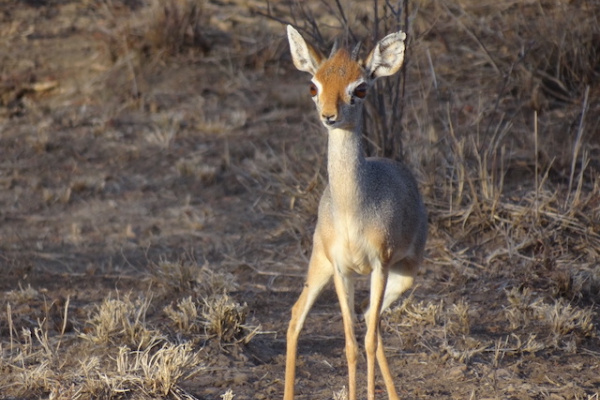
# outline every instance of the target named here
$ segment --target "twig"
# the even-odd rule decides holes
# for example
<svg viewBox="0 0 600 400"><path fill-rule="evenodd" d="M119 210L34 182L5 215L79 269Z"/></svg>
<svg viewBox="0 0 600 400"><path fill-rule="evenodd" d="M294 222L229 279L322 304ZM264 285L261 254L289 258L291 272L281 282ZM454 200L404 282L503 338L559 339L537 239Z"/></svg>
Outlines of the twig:
<svg viewBox="0 0 600 400"><path fill-rule="evenodd" d="M590 86L588 85L586 88L582 108L582 112L574 145L571 166L568 189L567 194L564 206L566 210L570 198L574 176L575 168L576 163L581 145L581 139L583 135L584 127L584 123L588 107L588 99Z"/></svg>
<svg viewBox="0 0 600 400"><path fill-rule="evenodd" d="M537 109L534 112L534 145L535 179L535 205L534 203L535 211L535 218L537 222L539 220L539 216L538 203L540 187L539 188L538 154L538 120Z"/></svg>
<svg viewBox="0 0 600 400"><path fill-rule="evenodd" d="M64 312L63 324L62 325L59 339L57 345L56 349L56 353L58 353L66 328L68 319L68 310L70 302L70 295L68 295L65 303Z"/></svg>

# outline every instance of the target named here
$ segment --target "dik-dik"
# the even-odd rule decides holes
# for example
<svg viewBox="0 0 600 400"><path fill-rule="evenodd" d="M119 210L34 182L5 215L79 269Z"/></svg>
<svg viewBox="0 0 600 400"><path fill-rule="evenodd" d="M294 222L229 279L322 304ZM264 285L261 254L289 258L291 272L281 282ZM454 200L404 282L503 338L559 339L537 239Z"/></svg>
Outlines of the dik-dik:
<svg viewBox="0 0 600 400"><path fill-rule="evenodd" d="M293 27L287 26L287 34L294 64L299 70L312 74L309 89L320 119L328 132L328 182L319 204L318 220L313 239L313 247L303 291L293 308L287 335L287 350L284 400L293 400L298 337L310 309L319 294L332 277L340 304L344 327L349 380L348 393L350 400L356 400L356 370L358 349L353 327L354 315L354 281L356 274L370 275L370 291L369 306L365 314L367 328L365 342L367 364L368 400L375 398L375 358L382 373L389 399L398 399L393 378L386 359L379 329L381 312L388 307L413 283L414 277L422 262L427 233L427 215L414 177L404 165L389 159L365 157L362 145L363 103L368 92L376 79L395 74L403 64L406 34L402 32L393 33L380 40L364 60L360 59L358 48L351 53L344 49L334 50L328 59L304 40Z"/></svg>

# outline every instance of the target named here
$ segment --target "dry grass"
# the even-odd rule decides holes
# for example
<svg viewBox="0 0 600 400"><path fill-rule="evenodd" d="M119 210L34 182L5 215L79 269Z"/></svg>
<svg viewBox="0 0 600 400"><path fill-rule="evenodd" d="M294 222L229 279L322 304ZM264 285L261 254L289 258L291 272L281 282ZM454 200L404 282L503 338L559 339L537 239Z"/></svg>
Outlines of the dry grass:
<svg viewBox="0 0 600 400"><path fill-rule="evenodd" d="M336 392L333 393L333 399L336 400L346 400L348 399L348 395L347 388L344 386L340 391Z"/></svg>
<svg viewBox="0 0 600 400"><path fill-rule="evenodd" d="M593 323L594 313L593 308L581 308L570 304L562 298L555 300L553 304L549 304L539 297L535 297L527 288L521 292L515 288L506 294L510 304L505 310L506 316L510 323L511 329L518 332L535 332L540 338L544 338L548 345L555 347L566 344L572 351L575 344L574 340L589 337L595 337L599 334Z"/></svg>
<svg viewBox="0 0 600 400"><path fill-rule="evenodd" d="M152 285L160 288L165 292L189 293L197 296L214 296L229 292L237 289L237 284L233 275L227 272L219 272L215 271L207 264L200 266L193 262L184 260L180 261L170 261L164 259L149 265L149 270L150 274L149 278Z"/></svg>
<svg viewBox="0 0 600 400"><path fill-rule="evenodd" d="M247 343L260 331L260 327L245 325L248 311L247 305L241 305L234 300L227 293L205 297L201 300L194 300L191 296L178 301L175 307L169 305L162 309L174 325L174 331L186 335L193 335L203 334L209 338L215 338L224 343L238 342Z"/></svg>
<svg viewBox="0 0 600 400"><path fill-rule="evenodd" d="M91 307L87 320L80 322L69 314L70 306L68 298L62 316L62 330L49 329L53 316L47 313L34 327L20 326L19 322L28 319L20 305L29 304L40 297L40 293L30 287L8 292L3 301L5 305L10 341L0 343L0 369L8 373L1 382L4 395L15 396L46 395L53 399L122 398L152 398L165 396L173 399L190 398L179 384L206 370L205 357L196 342L214 337L223 343L237 340L246 344L259 332L259 328L246 325L246 308L239 305L225 293L225 287L233 285L232 277L207 272L206 266L194 268L188 264L163 262L160 272L171 273L171 281L180 282L183 273L194 271L207 280L203 284L222 294L220 296L206 297L201 304L190 296L179 300L176 307L166 306L164 312L174 324L174 330L191 338L174 342L169 339L170 332L149 319L155 307L152 298L132 298L131 294L114 298L110 295L99 305ZM66 322L83 327L78 333L65 333Z"/></svg>
<svg viewBox="0 0 600 400"><path fill-rule="evenodd" d="M176 330L185 334L198 333L199 331L199 314L197 305L196 305L191 296L186 298L179 300L175 308L171 305L166 306L163 311L176 326Z"/></svg>
<svg viewBox="0 0 600 400"><path fill-rule="evenodd" d="M440 322L443 304L436 304L421 302L415 302L413 297L411 296L402 301L402 304L390 311L390 322L408 327L413 327L417 325L434 326Z"/></svg>
<svg viewBox="0 0 600 400"><path fill-rule="evenodd" d="M555 349L572 353L577 352L577 344L589 338L597 338L600 332L593 322L597 317L593 307L581 308L573 305L562 299L555 300L552 304L546 303L543 298L527 289L522 290L514 289L506 292L508 306L504 308L504 321L495 321L502 324L508 323L509 327L503 332L502 337L493 341L480 334L472 333L472 314L486 314L485 305L472 307L463 299L449 305L414 300L411 294L403 303L386 314L386 328L402 338L406 346L424 346L437 354L436 348L442 350L442 361L450 358L461 363L468 363L474 357L478 357L479 362L485 361L497 367L502 360L507 362L510 357L520 357L524 354L528 354Z"/></svg>
<svg viewBox="0 0 600 400"><path fill-rule="evenodd" d="M122 15L122 5L117 2L107 2L101 9L114 29L104 31L107 44L114 60L117 61L123 54L128 58L130 49L134 49L146 55L154 54L156 57L173 56L190 49L208 50L209 44L204 37L205 30L210 21L210 13L206 10L205 1L191 0L175 0L159 1L153 0L141 7L132 7L127 19L123 20Z"/></svg>
<svg viewBox="0 0 600 400"><path fill-rule="evenodd" d="M245 343L249 342L259 331L260 327L250 327L245 325L248 310L246 305L241 305L236 302L226 295L222 295L204 300L202 315L206 322L204 324L207 335L214 336L223 342L231 342L235 340Z"/></svg>
<svg viewBox="0 0 600 400"><path fill-rule="evenodd" d="M233 400L235 396L233 393L234 392L230 389L229 389L220 397L224 400Z"/></svg>
<svg viewBox="0 0 600 400"><path fill-rule="evenodd" d="M89 319L81 337L95 344L122 344L137 349L145 349L161 338L159 333L148 328L145 319L149 308L151 304L151 299L139 298L133 301L127 296L123 300L107 298L100 306L98 306Z"/></svg>
<svg viewBox="0 0 600 400"><path fill-rule="evenodd" d="M12 339L8 346L2 347L1 368L9 374L3 382L3 394L10 396L46 395L56 399L83 399L92 397L119 398L128 393L149 396L163 396L176 393L180 382L202 371L201 356L189 343L178 344L168 343L163 335L150 329L140 318L145 317L144 304L141 311L134 316L130 307L134 302L107 300L88 323L91 333L83 333L78 336L70 335L57 335L42 326L32 329L23 329L21 335ZM129 328L139 332L135 334ZM133 345L133 349L125 343Z"/></svg>
<svg viewBox="0 0 600 400"><path fill-rule="evenodd" d="M140 19L145 22L146 27L143 36L151 48L144 51L156 52L156 49L162 49L172 54L178 54L187 47L198 47L207 51L209 45L202 30L206 28L210 20L210 16L206 11L204 1L192 0L172 0L168 1L152 1L147 10L149 15Z"/></svg>

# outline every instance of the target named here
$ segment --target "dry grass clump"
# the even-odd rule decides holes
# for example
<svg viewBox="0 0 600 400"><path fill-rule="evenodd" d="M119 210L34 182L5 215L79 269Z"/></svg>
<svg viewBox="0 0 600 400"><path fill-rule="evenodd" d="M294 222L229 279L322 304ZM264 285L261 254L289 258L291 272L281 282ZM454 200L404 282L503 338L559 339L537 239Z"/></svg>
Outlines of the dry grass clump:
<svg viewBox="0 0 600 400"><path fill-rule="evenodd" d="M194 267L187 263L174 263L162 262L153 272L152 282L159 277L164 280L167 286L187 284L186 291L203 299L195 301L193 295L182 298L173 305L163 307L164 312L171 322L173 329L157 321L155 313L157 299L129 295L105 298L99 305L91 305L87 321L77 321L77 313L71 313L73 307L68 298L61 309L62 315L55 316L52 307L45 307L46 315L33 326L25 323L31 310L24 306L38 300L40 292L29 287L7 293L2 303L6 305L6 318L9 332L2 333L10 341L0 341L0 387L4 396L49 396L56 399L119 398L132 398L147 399L161 397L177 399L190 397L180 388L180 383L205 370L203 351L198 349L197 342L215 338L221 343L247 343L259 331L259 327L248 326L246 322L247 306L238 304L227 293L227 289L235 286L233 278L227 274L211 272L207 267ZM67 324L82 328L79 332L66 331ZM51 323L54 319L61 320L61 324ZM60 329L52 329L57 324Z"/></svg>
<svg viewBox="0 0 600 400"><path fill-rule="evenodd" d="M233 400L235 396L232 390L230 389L228 389L225 393L220 396L223 400Z"/></svg>
<svg viewBox="0 0 600 400"><path fill-rule="evenodd" d="M186 334L196 333L199 332L199 326L198 322L199 314L198 308L196 303L190 295L189 297L179 300L176 305L176 308L171 305L166 306L163 311L176 326L177 330Z"/></svg>
<svg viewBox="0 0 600 400"><path fill-rule="evenodd" d="M582 309L567 303L562 298L551 305L546 305L540 308L537 312L550 326L555 337L561 337L566 336L572 333L584 337L591 337L596 336L596 329L593 323L594 313L591 309Z"/></svg>
<svg viewBox="0 0 600 400"><path fill-rule="evenodd" d="M470 332L471 324L469 313L470 309L468 302L462 297L457 303L452 304L446 314L445 327L448 331L450 333L454 335L459 334L467 334Z"/></svg>
<svg viewBox="0 0 600 400"><path fill-rule="evenodd" d="M333 393L333 400L347 400L348 398L348 392L346 386L342 387L339 391Z"/></svg>
<svg viewBox="0 0 600 400"><path fill-rule="evenodd" d="M516 330L523 326L535 317L534 316L533 307L538 306L536 305L543 300L539 299L534 300L530 289L526 288L521 290L514 288L506 292L506 296L509 303L508 307L506 307L504 311L506 317L510 323L511 330Z"/></svg>
<svg viewBox="0 0 600 400"><path fill-rule="evenodd" d="M405 347L423 347L435 354L441 354L442 362L450 359L466 364L475 357L481 361L486 360L496 367L507 357L517 357L546 350L576 352L579 344L588 339L598 337L598 331L595 322L597 316L592 307L580 308L561 298L551 303L547 303L540 294L527 289L515 289L506 292L507 305L503 309L503 315L509 323L509 330L504 332L501 337L493 340L480 332L482 325L478 322L476 334L472 332L473 316L489 312L485 304L470 305L464 297L453 304L415 301L412 295L405 299L402 304L386 313L386 321L388 329L402 337Z"/></svg>
<svg viewBox="0 0 600 400"><path fill-rule="evenodd" d="M151 299L139 298L135 300L131 300L129 295L122 299L113 299L109 298L105 299L101 305L95 307L95 311L89 319L81 336L84 339L96 344L124 344L132 347L136 349L145 349L161 336L156 330L148 329L145 319L149 308L151 304Z"/></svg>
<svg viewBox="0 0 600 400"><path fill-rule="evenodd" d="M197 48L204 51L208 49L209 44L204 37L203 33L210 20L210 13L206 12L205 1L201 0L150 0L140 7L136 7L125 14L129 17L123 21L122 6L115 2L107 3L101 10L109 22L113 24L112 29L104 31L106 42L115 62L122 56L131 57L130 50L136 50L151 56L153 60L165 54L176 55L187 49Z"/></svg>
<svg viewBox="0 0 600 400"><path fill-rule="evenodd" d="M199 354L189 343L177 344L165 343L156 350L132 351L126 347L120 347L118 356L116 360L117 366L116 375L129 385L135 385L149 395L155 395L164 396L173 394L178 382L185 380L198 373L204 368L201 364Z"/></svg>
<svg viewBox="0 0 600 400"><path fill-rule="evenodd" d="M186 293L193 293L198 297L203 296L207 296L229 292L237 288L234 276L226 272L219 271L215 271L206 264L202 266L190 261L171 261L164 259L160 261L149 265L149 270L150 274L149 278L153 286L162 288L165 292Z"/></svg>
<svg viewBox="0 0 600 400"><path fill-rule="evenodd" d="M505 182L511 173L506 170L506 151L497 150L495 141L487 143L456 138L455 145L454 162L448 161L450 174L445 177L445 183L436 185L432 195L445 197L429 203L430 216L434 221L434 238L431 242L430 257L454 278L476 279L483 274L510 281L517 280L524 286L544 290L554 296L587 304L598 302L598 283L595 266L600 256L600 242L597 195L599 176L583 169L577 178L572 192L567 191L567 183L551 180L549 170L516 182ZM589 173L594 177L591 182L584 177Z"/></svg>
<svg viewBox="0 0 600 400"><path fill-rule="evenodd" d="M455 303L449 305L442 301L437 302L415 301L412 295L404 299L401 304L387 312L385 320L389 330L402 337L406 346L423 346L429 349L441 346L454 358L464 361L481 352L487 348L485 344L470 336L471 325L469 313L473 312L465 299L461 299ZM453 346L462 346L461 350Z"/></svg>
<svg viewBox="0 0 600 400"><path fill-rule="evenodd" d="M219 341L226 343L235 341L245 343L249 342L259 331L261 327L253 327L245 325L248 312L247 304L241 305L233 300L227 294L209 298L205 298L202 310L202 316L205 321L204 325L206 333L219 339Z"/></svg>
<svg viewBox="0 0 600 400"><path fill-rule="evenodd" d="M67 319L67 310L69 306L69 298L64 298L60 297L52 299L46 298L46 290L38 290L29 285L26 288L19 285L19 289L12 290L4 293L0 300L0 334L7 335L11 337L19 335L18 329L27 330L33 332L40 329L53 331L53 333L62 332L72 329L72 325Z"/></svg>
<svg viewBox="0 0 600 400"><path fill-rule="evenodd" d="M534 354L547 348L546 344L540 341L536 340L536 334L529 334L524 340L518 335L513 333L502 338L496 340L492 348L487 349L485 350L493 354L492 364L495 368L499 367L500 363L507 356L518 356L529 353Z"/></svg>
<svg viewBox="0 0 600 400"><path fill-rule="evenodd" d="M535 332L548 347L558 348L563 347L574 352L576 348L576 341L597 336L598 332L594 324L595 313L592 308L581 308L573 305L562 299L555 300L553 304L549 304L526 288L522 290L514 288L506 293L510 305L504 309L505 315L509 322L512 330L516 332Z"/></svg>
<svg viewBox="0 0 600 400"><path fill-rule="evenodd" d="M260 327L246 325L247 306L240 304L227 294L237 287L234 277L230 274L222 272L215 272L206 265L200 267L192 263L162 261L151 266L151 279L153 285L162 286L166 292L189 293L190 296L177 300L176 304L170 304L163 308L163 311L173 324L176 332L189 335L194 334L200 334L205 339L213 337L223 343L238 342L247 343L259 331Z"/></svg>
<svg viewBox="0 0 600 400"><path fill-rule="evenodd" d="M19 289L12 290L4 293L3 297L4 302L11 304L21 304L26 303L34 299L39 296L39 291L31 287L30 283L24 289L19 283Z"/></svg>
<svg viewBox="0 0 600 400"><path fill-rule="evenodd" d="M203 370L201 354L188 343L174 344L167 341L164 335L149 326L145 320L149 302L142 299L132 301L127 297L123 300L106 299L87 322L87 332L77 335L51 332L41 324L34 329L23 328L20 337L11 337L10 343L0 344L0 370L4 371L0 383L4 395L13 396L47 395L54 399L121 398L125 395L134 395L138 398L151 398L168 395L178 399L181 392L178 384Z"/></svg>
<svg viewBox="0 0 600 400"><path fill-rule="evenodd" d="M81 377L74 372L62 376L69 379L51 388L51 393L58 398L84 399L98 397L111 399L126 396L142 399L147 399L166 396L175 399L188 398L178 385L180 382L188 379L204 370L199 353L193 349L189 343L177 344L156 342L144 350L132 350L125 346L118 347L115 354L111 351L110 360L103 360L97 357L83 357L79 365Z"/></svg>
<svg viewBox="0 0 600 400"><path fill-rule="evenodd" d="M441 359L444 361L452 359L461 363L468 363L474 357L488 352L491 346L487 341L483 341L467 336L453 338L452 340L444 340L439 345L439 347L442 351Z"/></svg>
<svg viewBox="0 0 600 400"><path fill-rule="evenodd" d="M241 342L246 344L261 328L246 325L248 310L247 305L242 305L236 302L227 293L206 297L201 300L194 300L191 296L179 300L175 307L169 305L163 309L164 312L175 326L178 333L201 335L202 338L216 338L221 343Z"/></svg>
<svg viewBox="0 0 600 400"><path fill-rule="evenodd" d="M443 300L438 303L434 303L423 301L415 301L412 295L404 299L400 305L394 308L389 311L387 321L391 324L401 327L413 327L417 326L428 327L442 326L444 331L453 335L458 334L467 334L470 330L470 307L467 301L463 297L457 302L447 306Z"/></svg>
<svg viewBox="0 0 600 400"><path fill-rule="evenodd" d="M443 303L433 304L435 303L427 303L423 301L416 302L412 296L409 296L398 306L392 309L389 313L389 319L390 323L397 324L401 326L413 326L417 325L434 326L440 322L443 308Z"/></svg>
<svg viewBox="0 0 600 400"><path fill-rule="evenodd" d="M179 174L183 177L195 178L207 184L213 183L218 172L218 167L213 165L207 165L204 161L197 157L191 159L182 159L177 162L176 167Z"/></svg>
<svg viewBox="0 0 600 400"><path fill-rule="evenodd" d="M164 1L152 0L147 11L148 15L146 29L143 35L148 44L154 51L161 50L174 54L180 53L187 47L195 47L207 51L210 45L203 35L203 30L209 24L210 16L205 9L205 0L170 0Z"/></svg>
<svg viewBox="0 0 600 400"><path fill-rule="evenodd" d="M568 300L577 302L594 304L600 301L600 266L596 265L580 265L577 269L571 270L561 271L553 277L552 294L556 297L562 297Z"/></svg>

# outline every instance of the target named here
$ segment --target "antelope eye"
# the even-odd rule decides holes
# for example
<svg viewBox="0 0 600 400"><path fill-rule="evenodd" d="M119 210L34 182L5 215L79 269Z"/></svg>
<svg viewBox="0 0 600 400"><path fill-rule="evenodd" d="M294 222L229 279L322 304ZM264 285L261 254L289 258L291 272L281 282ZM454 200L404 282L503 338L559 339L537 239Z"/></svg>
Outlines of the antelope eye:
<svg viewBox="0 0 600 400"><path fill-rule="evenodd" d="M310 83L309 88L310 93L312 97L316 96L318 92L318 88L317 87L314 83Z"/></svg>
<svg viewBox="0 0 600 400"><path fill-rule="evenodd" d="M364 83L362 83L356 87L353 92L353 96L357 97L358 98L363 99L366 97L367 93L367 85Z"/></svg>

